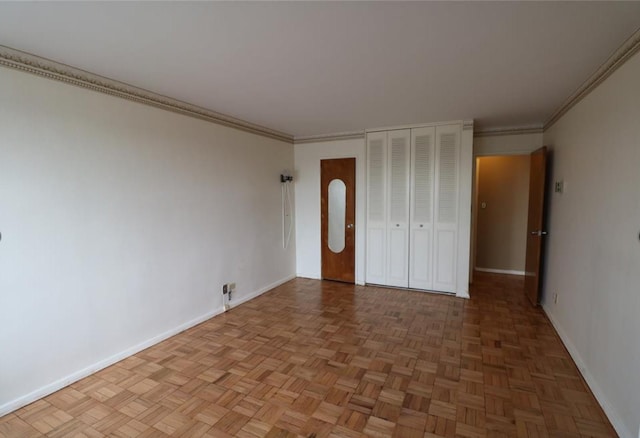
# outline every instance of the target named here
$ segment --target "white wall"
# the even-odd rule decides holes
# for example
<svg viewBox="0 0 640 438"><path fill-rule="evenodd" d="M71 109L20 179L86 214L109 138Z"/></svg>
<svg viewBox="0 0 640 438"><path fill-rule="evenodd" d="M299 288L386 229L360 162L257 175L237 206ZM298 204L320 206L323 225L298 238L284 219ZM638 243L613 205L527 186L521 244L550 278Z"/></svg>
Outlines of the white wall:
<svg viewBox="0 0 640 438"><path fill-rule="evenodd" d="M528 154L543 146L543 133L534 133L532 134L522 134L496 135L477 137L473 139L474 156L509 155L515 155Z"/></svg>
<svg viewBox="0 0 640 438"><path fill-rule="evenodd" d="M0 67L0 329L0 415L222 310L221 284L232 281L237 282L236 304L295 275L295 244L285 251L281 244L281 200L280 171L294 166L292 145Z"/></svg>
<svg viewBox="0 0 640 438"><path fill-rule="evenodd" d="M637 437L640 424L640 135L640 54L637 54L559 120L544 135L545 143L551 147L552 159L551 181L564 180L567 188L563 194L550 194L550 207L546 278L544 286L544 307L620 435L626 438ZM556 305L552 298L556 292L559 297Z"/></svg>
<svg viewBox="0 0 640 438"><path fill-rule="evenodd" d="M366 149L365 138L299 144L295 145L295 163L297 275L310 278L321 278L320 193L320 161L323 159L356 157L356 284L365 284L365 249ZM468 297L469 269L469 261L470 217L469 208L471 198L472 130L462 130L460 193L460 218L458 242L458 261L457 296Z"/></svg>
<svg viewBox="0 0 640 438"><path fill-rule="evenodd" d="M357 284L364 284L365 278L364 270L365 256L365 197L366 189L365 185L366 169L365 157L366 151L364 138L358 139L342 140L299 144L295 144L295 195L297 262L297 275L302 277L315 278L321 278L321 258L320 185L320 161L324 159L356 157L356 270L355 276Z"/></svg>

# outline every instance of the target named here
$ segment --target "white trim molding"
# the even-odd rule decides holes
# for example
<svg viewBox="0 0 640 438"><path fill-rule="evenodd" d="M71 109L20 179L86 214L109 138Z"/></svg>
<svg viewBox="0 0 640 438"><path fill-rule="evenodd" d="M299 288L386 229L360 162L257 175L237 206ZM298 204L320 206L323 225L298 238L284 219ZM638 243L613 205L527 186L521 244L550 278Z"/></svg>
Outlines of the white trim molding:
<svg viewBox="0 0 640 438"><path fill-rule="evenodd" d="M629 59L640 50L640 29L639 29L630 37L595 71L573 94L569 96L544 124L544 131L548 129L566 113L620 67Z"/></svg>
<svg viewBox="0 0 640 438"><path fill-rule="evenodd" d="M273 289L283 284L296 278L298 275L293 274L279 280L249 294L243 297L239 300L234 302L229 303L231 307L230 306L230 310L263 294L268 291Z"/></svg>
<svg viewBox="0 0 640 438"><path fill-rule="evenodd" d="M467 289L467 290L462 291L458 291L455 295L456 298L466 299L470 299L470 296L468 288Z"/></svg>
<svg viewBox="0 0 640 438"><path fill-rule="evenodd" d="M0 66L6 67L102 93L188 116L262 136L290 143L294 140L291 134L275 130L194 105L121 82L104 77L64 64L4 46L0 46Z"/></svg>
<svg viewBox="0 0 640 438"><path fill-rule="evenodd" d="M482 129L474 131L474 137L499 136L513 135L532 134L538 134L543 133L543 126L526 126L518 127L502 128L498 128Z"/></svg>
<svg viewBox="0 0 640 438"><path fill-rule="evenodd" d="M450 123L439 122L437 123L419 124L411 125L405 125L393 127L368 129L361 131L355 131L316 135L308 136L298 136L294 137L294 143L299 144L329 141L357 139L364 139L367 132L376 132L382 130L404 129L411 128L417 128L427 126L432 126L438 124L448 124ZM463 130L474 130L474 120L465 120L463 121L454 121L450 124L455 124L462 123Z"/></svg>
<svg viewBox="0 0 640 438"><path fill-rule="evenodd" d="M350 132L346 132L330 134L326 134L307 136L298 136L294 137L294 144L299 144L321 142L334 141L339 140L360 139L364 139L365 135L365 131L354 131Z"/></svg>
<svg viewBox="0 0 640 438"><path fill-rule="evenodd" d="M298 273L295 275L299 278L315 280L322 280L322 277L318 275L309 274L305 273Z"/></svg>
<svg viewBox="0 0 640 438"><path fill-rule="evenodd" d="M494 273L498 274L513 275L524 276L525 272L524 271L514 270L492 269L494 268L484 268L476 267L475 270L481 272Z"/></svg>
<svg viewBox="0 0 640 438"><path fill-rule="evenodd" d="M446 121L423 123L400 125L365 129L365 134L370 133L384 131L388 131L406 129L411 129L425 127L430 127L442 125L459 125L462 127L467 124L465 129L469 129L469 121L457 120L449 120L451 121Z"/></svg>

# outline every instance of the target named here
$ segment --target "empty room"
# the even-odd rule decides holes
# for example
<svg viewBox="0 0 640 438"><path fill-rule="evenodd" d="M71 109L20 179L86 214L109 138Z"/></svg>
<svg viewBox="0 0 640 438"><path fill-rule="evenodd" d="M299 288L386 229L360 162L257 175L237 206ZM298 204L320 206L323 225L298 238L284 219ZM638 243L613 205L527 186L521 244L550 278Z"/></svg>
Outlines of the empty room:
<svg viewBox="0 0 640 438"><path fill-rule="evenodd" d="M640 1L566 2L401 1L217 2L200 1L0 2L0 437L386 437L640 438Z"/></svg>

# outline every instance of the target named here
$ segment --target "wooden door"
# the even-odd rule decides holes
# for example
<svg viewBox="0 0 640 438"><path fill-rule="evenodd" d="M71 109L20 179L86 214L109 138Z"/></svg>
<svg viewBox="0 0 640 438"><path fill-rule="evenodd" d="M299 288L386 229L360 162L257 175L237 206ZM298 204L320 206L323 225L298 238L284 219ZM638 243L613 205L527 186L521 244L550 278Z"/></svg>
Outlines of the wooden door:
<svg viewBox="0 0 640 438"><path fill-rule="evenodd" d="M531 153L530 168L529 201L528 214L527 239L525 275L525 293L533 305L539 305L541 285L543 246L543 242L547 233L544 228L544 215L546 180L546 158L547 150L545 146Z"/></svg>
<svg viewBox="0 0 640 438"><path fill-rule="evenodd" d="M354 283L355 279L355 158L335 159L321 160L321 239L322 279Z"/></svg>

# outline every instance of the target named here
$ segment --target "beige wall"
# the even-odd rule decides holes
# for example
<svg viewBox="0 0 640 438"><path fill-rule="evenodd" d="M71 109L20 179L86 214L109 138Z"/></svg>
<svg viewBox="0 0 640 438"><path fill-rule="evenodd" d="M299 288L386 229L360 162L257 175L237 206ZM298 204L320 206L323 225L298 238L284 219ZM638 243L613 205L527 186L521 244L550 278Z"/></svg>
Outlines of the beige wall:
<svg viewBox="0 0 640 438"><path fill-rule="evenodd" d="M565 190L563 194L550 193L546 270L543 306L621 437L637 437L640 424L640 246L639 238L640 218L640 54L636 54L545 132L544 139L552 154L551 181L565 180ZM554 304L554 294L559 296Z"/></svg>
<svg viewBox="0 0 640 438"><path fill-rule="evenodd" d="M480 268L523 272L525 265L527 217L528 207L529 160L529 155L515 155L513 156L497 156L477 158L476 168L478 189L477 218L477 240L476 267ZM486 208L482 208L482 202L486 203Z"/></svg>

